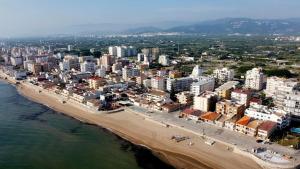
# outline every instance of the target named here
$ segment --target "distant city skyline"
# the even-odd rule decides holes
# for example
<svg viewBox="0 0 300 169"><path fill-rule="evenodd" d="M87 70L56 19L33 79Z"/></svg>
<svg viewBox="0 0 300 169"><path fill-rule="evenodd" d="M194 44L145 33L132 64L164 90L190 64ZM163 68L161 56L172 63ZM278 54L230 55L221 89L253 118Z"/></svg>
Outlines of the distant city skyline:
<svg viewBox="0 0 300 169"><path fill-rule="evenodd" d="M171 22L180 24L229 17L265 18L270 19L296 18L300 17L300 13L298 9L300 5L300 0L253 0L249 1L233 0L186 0L182 1L174 0L153 0L149 1L143 0L91 0L87 1L79 0L66 0L62 1L56 0L0 0L0 18L1 22L0 31L0 37L29 36L35 36L62 33L67 33L72 28L84 25L92 25L109 23L111 25L106 27L109 31L114 26L120 29L125 25L124 28L130 27L130 25L143 25L159 23L163 25L163 22Z"/></svg>

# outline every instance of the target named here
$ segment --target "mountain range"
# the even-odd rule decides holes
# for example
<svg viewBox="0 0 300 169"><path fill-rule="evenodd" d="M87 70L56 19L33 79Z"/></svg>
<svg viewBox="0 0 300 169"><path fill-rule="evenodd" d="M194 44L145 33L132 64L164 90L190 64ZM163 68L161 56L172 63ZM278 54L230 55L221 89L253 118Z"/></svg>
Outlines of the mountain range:
<svg viewBox="0 0 300 169"><path fill-rule="evenodd" d="M139 34L144 33L167 32L174 32L190 34L218 35L239 34L265 35L277 34L290 35L300 34L300 18L288 19L261 19L239 18L223 18L225 19L220 19L208 21L201 22L187 25L170 27L172 28L163 29L159 27L152 26L129 29L122 32L124 33Z"/></svg>

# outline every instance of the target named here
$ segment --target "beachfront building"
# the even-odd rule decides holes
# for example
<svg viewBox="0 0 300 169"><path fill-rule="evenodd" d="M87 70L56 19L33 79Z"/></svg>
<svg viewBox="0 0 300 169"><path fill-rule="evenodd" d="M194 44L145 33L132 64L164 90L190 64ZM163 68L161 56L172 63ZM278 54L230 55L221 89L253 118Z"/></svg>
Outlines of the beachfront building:
<svg viewBox="0 0 300 169"><path fill-rule="evenodd" d="M238 117L242 117L244 114L245 106L243 104L239 104L230 100L222 100L224 101L220 101L216 103L216 112L220 114L227 115L225 116L230 116L237 115Z"/></svg>
<svg viewBox="0 0 300 169"><path fill-rule="evenodd" d="M249 106L250 101L252 92L250 90L240 89L236 89L232 91L231 94L231 99L232 101L237 103L240 104L247 106Z"/></svg>
<svg viewBox="0 0 300 169"><path fill-rule="evenodd" d="M165 78L161 77L155 77L151 78L151 85L152 89L159 90L160 90L164 91L165 89Z"/></svg>
<svg viewBox="0 0 300 169"><path fill-rule="evenodd" d="M258 129L258 128L262 122L263 121L257 120L252 120L247 124L246 131L244 134L248 135L252 137L255 137L257 135Z"/></svg>
<svg viewBox="0 0 300 169"><path fill-rule="evenodd" d="M237 86L240 83L237 81L229 81L219 87L215 89L215 93L217 94L220 99L230 99L232 90L234 90Z"/></svg>
<svg viewBox="0 0 300 169"><path fill-rule="evenodd" d="M236 125L234 130L237 132L244 134L247 134L247 126L250 122L252 120L251 117L245 116L244 116L236 122Z"/></svg>
<svg viewBox="0 0 300 169"><path fill-rule="evenodd" d="M228 118L228 119L224 121L224 128L228 129L233 131L234 130L236 126L236 122L241 118L237 116L239 115L234 115Z"/></svg>
<svg viewBox="0 0 300 169"><path fill-rule="evenodd" d="M198 96L195 96L194 99L194 103L193 101L194 105L193 108L197 110L204 111L202 112L214 111L215 107L215 104L217 100L217 95L213 92L212 92L207 91L202 94Z"/></svg>
<svg viewBox="0 0 300 169"><path fill-rule="evenodd" d="M198 110L187 108L189 109L186 109L180 113L180 117L190 119L194 121L198 121L203 113L204 112L202 112Z"/></svg>
<svg viewBox="0 0 300 169"><path fill-rule="evenodd" d="M251 104L250 107L245 110L245 115L252 118L260 120L265 121L269 120L270 121L276 122L278 127L280 128L284 128L290 125L290 118L288 114L283 110L276 108L268 108L267 106L256 104Z"/></svg>
<svg viewBox="0 0 300 169"><path fill-rule="evenodd" d="M266 121L262 122L258 128L257 138L259 139L266 140L269 138L276 129L277 127L277 123L275 122L269 121Z"/></svg>
<svg viewBox="0 0 300 169"><path fill-rule="evenodd" d="M246 72L245 87L248 88L256 90L262 90L264 81L264 75L261 68L253 68L253 69Z"/></svg>
<svg viewBox="0 0 300 169"><path fill-rule="evenodd" d="M182 78L178 78L174 79L168 78L167 80L166 87L167 91L181 92L182 91L189 91L190 89L191 84L193 83L193 79L190 77L184 77Z"/></svg>
<svg viewBox="0 0 300 169"><path fill-rule="evenodd" d="M32 74L37 75L41 72L43 72L43 68L41 64L39 63L35 63L31 62L33 63L29 63L27 64L28 70L28 71L34 73Z"/></svg>
<svg viewBox="0 0 300 169"><path fill-rule="evenodd" d="M203 114L200 116L200 118L201 120L209 124L214 124L212 125L216 124L215 121L219 119L221 116L222 115L215 112L207 112Z"/></svg>
<svg viewBox="0 0 300 169"><path fill-rule="evenodd" d="M171 103L167 103L161 106L161 107L163 111L168 113L176 111L180 109L180 104L172 102Z"/></svg>
<svg viewBox="0 0 300 169"><path fill-rule="evenodd" d="M225 82L233 80L234 76L234 71L233 69L225 68L220 68L222 69L217 69L213 71L214 76L217 80L221 82Z"/></svg>
<svg viewBox="0 0 300 169"><path fill-rule="evenodd" d="M170 94L166 92L157 90L153 90L149 91L147 94L146 92L146 97L148 101L159 102L169 101L170 99Z"/></svg>
<svg viewBox="0 0 300 169"><path fill-rule="evenodd" d="M206 91L212 91L214 90L215 80L213 79L215 78L202 76L197 79L198 80L197 82L193 82L190 87L191 92L196 96L200 95L201 94Z"/></svg>
<svg viewBox="0 0 300 169"><path fill-rule="evenodd" d="M185 92L181 92L177 94L176 93L176 97L179 103L183 105L191 105L193 102L193 94L192 94L188 91L183 91Z"/></svg>

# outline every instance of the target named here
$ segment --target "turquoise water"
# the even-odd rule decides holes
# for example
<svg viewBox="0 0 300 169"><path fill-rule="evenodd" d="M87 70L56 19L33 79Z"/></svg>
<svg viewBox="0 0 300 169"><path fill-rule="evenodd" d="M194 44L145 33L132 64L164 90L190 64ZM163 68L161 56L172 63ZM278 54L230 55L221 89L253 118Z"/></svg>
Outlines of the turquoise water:
<svg viewBox="0 0 300 169"><path fill-rule="evenodd" d="M45 106L33 102L19 95L14 87L5 83L0 81L0 168L7 169L143 169L157 169L161 168L165 169L172 168L153 156L151 152L140 147L135 146L119 138L113 134L105 130L95 126L87 125L68 117L54 111Z"/></svg>

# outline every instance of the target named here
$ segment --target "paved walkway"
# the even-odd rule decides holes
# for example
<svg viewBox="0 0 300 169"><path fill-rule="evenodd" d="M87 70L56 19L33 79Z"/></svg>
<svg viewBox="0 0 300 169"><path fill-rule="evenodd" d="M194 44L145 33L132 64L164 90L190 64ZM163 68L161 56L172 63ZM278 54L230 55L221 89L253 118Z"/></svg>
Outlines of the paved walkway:
<svg viewBox="0 0 300 169"><path fill-rule="evenodd" d="M194 121L183 119L178 118L179 112L169 113L160 112L148 113L150 111L141 107L133 106L128 108L136 113L140 113L149 117L154 120L162 123L181 127L191 131L214 139L221 142L235 146L242 150L250 151L254 148L260 147L277 152L281 154L286 154L292 156L295 160L299 161L300 152L291 148L282 146L277 144L265 144L257 143L255 138L236 132L226 129L213 125L202 122L197 123Z"/></svg>

